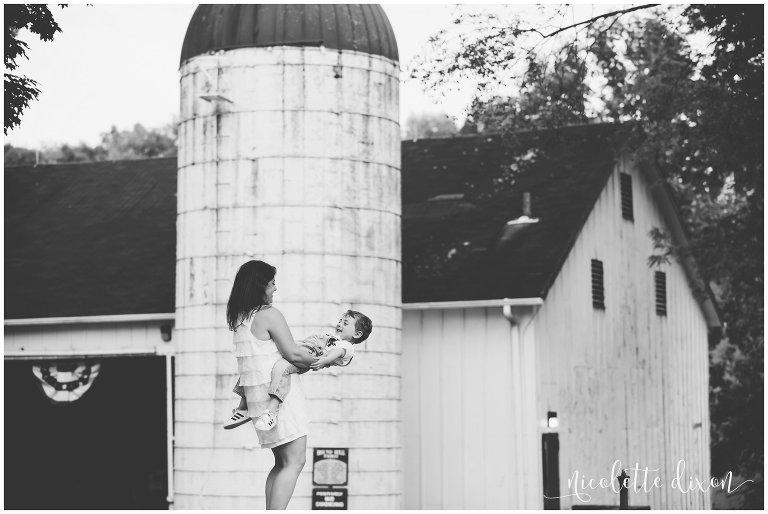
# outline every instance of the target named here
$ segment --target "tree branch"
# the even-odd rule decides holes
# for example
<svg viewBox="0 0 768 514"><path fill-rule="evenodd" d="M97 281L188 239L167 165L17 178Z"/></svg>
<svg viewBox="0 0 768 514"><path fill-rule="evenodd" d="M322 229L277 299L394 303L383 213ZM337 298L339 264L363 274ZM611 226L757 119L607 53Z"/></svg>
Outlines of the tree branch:
<svg viewBox="0 0 768 514"><path fill-rule="evenodd" d="M535 29L523 29L522 32L538 32L544 39L549 38L567 30L582 25L593 23L599 19L626 14L635 11L661 5L659 4L645 4L643 5L615 11L607 13L564 27L558 29L550 33L545 35Z"/></svg>

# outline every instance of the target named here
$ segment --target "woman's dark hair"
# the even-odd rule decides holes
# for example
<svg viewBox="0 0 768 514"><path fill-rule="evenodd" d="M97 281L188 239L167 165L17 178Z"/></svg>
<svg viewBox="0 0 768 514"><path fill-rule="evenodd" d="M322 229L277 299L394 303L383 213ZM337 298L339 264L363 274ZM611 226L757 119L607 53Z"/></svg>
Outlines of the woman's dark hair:
<svg viewBox="0 0 768 514"><path fill-rule="evenodd" d="M276 268L262 261L256 260L251 260L242 265L237 272L227 306L227 320L229 329L234 331L237 326L249 317L252 312L265 304L265 295L267 286L276 274Z"/></svg>

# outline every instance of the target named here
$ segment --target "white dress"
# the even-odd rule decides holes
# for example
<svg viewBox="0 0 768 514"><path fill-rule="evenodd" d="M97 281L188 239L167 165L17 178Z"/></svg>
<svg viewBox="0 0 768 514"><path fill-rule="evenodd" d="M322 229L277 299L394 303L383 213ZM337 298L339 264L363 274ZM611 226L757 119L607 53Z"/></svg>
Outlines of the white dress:
<svg viewBox="0 0 768 514"><path fill-rule="evenodd" d="M254 419L266 409L269 399L267 392L270 383L272 367L281 356L273 339L263 340L258 339L251 333L252 314L250 318L240 324L234 332L234 348L240 379L240 385L244 387L249 415ZM276 427L269 431L257 431L261 448L273 448L297 439L308 434L308 419L306 402L299 374L290 374L290 392L278 410L278 422Z"/></svg>

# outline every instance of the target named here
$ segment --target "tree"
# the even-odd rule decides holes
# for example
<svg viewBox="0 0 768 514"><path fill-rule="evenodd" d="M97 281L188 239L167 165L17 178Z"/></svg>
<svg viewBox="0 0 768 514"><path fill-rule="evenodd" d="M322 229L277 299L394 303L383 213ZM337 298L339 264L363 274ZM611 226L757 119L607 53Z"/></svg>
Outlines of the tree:
<svg viewBox="0 0 768 514"><path fill-rule="evenodd" d="M452 136L457 135L458 131L453 121L446 114L440 113L420 113L422 114L411 115L406 122L406 131L405 138L414 140L419 139Z"/></svg>
<svg viewBox="0 0 768 514"><path fill-rule="evenodd" d="M23 165L32 165L36 163L36 152L25 148L15 147L7 143L4 146L4 166Z"/></svg>
<svg viewBox="0 0 768 514"><path fill-rule="evenodd" d="M718 475L730 470L758 483L744 489L744 507L759 508L763 503L763 188L763 5L693 5L685 7L640 6L604 14L577 23L557 24L563 8L556 8L540 27L529 26L525 19L469 9L460 10L453 27L434 36L430 51L411 65L411 75L422 80L426 90L438 90L459 79L473 84L477 95L469 113L471 124L500 132L514 140L514 131L556 127L588 121L628 121L635 130L638 152L658 165L675 191L691 239L689 247L678 247L660 233L652 234L663 254L652 258L678 258L687 254L695 255L701 274L715 291L725 327L722 339L713 337L710 376L712 471ZM699 50L689 43L692 35L705 36L711 42Z"/></svg>
<svg viewBox="0 0 768 514"><path fill-rule="evenodd" d="M51 41L56 33L62 31L48 7L42 4L4 4L5 25L5 64L4 83L5 111L4 132L7 136L8 130L19 125L22 114L32 100L36 99L40 93L37 82L25 76L8 73L17 69L17 58L22 57L28 58L26 52L28 45L18 38L19 31L25 28L45 41Z"/></svg>
<svg viewBox="0 0 768 514"><path fill-rule="evenodd" d="M174 121L159 128L146 129L140 124L134 125L133 130L119 131L114 125L110 131L101 134L101 144L92 147L83 143L74 146L66 144L33 150L5 145L5 166L18 165L49 164L81 162L92 162L108 160L126 160L161 157L171 157L176 155L176 146L177 126Z"/></svg>
<svg viewBox="0 0 768 514"><path fill-rule="evenodd" d="M106 151L108 160L132 159L175 156L176 152L177 125L173 122L158 129L147 130L140 124L135 124L131 131L119 131L113 126L109 132L102 134L102 148Z"/></svg>

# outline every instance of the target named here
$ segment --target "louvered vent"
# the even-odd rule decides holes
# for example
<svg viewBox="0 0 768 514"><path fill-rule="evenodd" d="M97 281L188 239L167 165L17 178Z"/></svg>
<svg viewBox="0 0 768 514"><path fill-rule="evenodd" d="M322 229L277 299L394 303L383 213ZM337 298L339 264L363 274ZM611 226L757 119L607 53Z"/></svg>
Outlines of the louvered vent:
<svg viewBox="0 0 768 514"><path fill-rule="evenodd" d="M603 263L599 260L591 259L591 266L592 288L592 297L593 307L599 309L605 310L604 295L604 282Z"/></svg>
<svg viewBox="0 0 768 514"><path fill-rule="evenodd" d="M633 221L633 211L632 188L632 176L625 173L620 173L621 204L622 212L622 217L627 220Z"/></svg>
<svg viewBox="0 0 768 514"><path fill-rule="evenodd" d="M655 285L656 307L656 312L658 315L667 316L666 286L666 273L659 271L655 271Z"/></svg>

